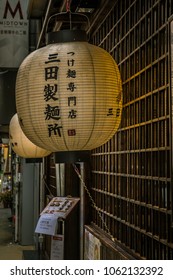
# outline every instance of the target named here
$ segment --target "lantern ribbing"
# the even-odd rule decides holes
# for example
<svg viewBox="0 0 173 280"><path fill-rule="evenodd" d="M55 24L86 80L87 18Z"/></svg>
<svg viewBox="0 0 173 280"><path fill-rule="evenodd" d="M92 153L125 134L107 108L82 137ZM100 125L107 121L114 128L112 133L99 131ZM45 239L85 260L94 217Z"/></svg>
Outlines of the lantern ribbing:
<svg viewBox="0 0 173 280"><path fill-rule="evenodd" d="M23 62L20 67L17 75L16 88L16 103L17 111L22 129L28 138L37 145L45 149L52 151L67 151L90 150L102 145L106 142L114 135L118 128L121 120L122 102L122 85L118 66L109 53L102 49L86 42L66 42L52 44L35 51L28 56Z"/></svg>

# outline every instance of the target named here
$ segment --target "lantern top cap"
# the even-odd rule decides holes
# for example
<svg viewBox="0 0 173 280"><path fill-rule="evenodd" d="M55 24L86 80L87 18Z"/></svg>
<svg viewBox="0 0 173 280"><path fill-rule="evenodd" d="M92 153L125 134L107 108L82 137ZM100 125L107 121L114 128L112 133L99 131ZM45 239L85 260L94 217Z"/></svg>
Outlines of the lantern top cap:
<svg viewBox="0 0 173 280"><path fill-rule="evenodd" d="M85 31L83 30L61 30L59 31L51 32L47 34L47 44L60 43L80 41L87 41L87 36Z"/></svg>

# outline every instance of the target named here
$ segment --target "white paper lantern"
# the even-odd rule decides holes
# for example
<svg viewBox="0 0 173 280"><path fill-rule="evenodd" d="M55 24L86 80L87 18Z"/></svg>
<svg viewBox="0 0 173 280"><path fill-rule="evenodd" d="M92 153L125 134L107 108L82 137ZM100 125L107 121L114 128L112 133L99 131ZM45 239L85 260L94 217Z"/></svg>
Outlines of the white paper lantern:
<svg viewBox="0 0 173 280"><path fill-rule="evenodd" d="M34 144L26 137L21 128L18 120L18 116L16 113L12 118L10 122L9 128L10 144L14 152L18 155L24 158L41 158L49 155L51 152L39 147Z"/></svg>
<svg viewBox="0 0 173 280"><path fill-rule="evenodd" d="M53 33L53 43L31 53L23 62L20 67L17 75L16 88L16 101L17 111L22 129L28 138L37 145L45 149L52 151L69 151L90 150L102 145L106 142L114 135L118 128L121 120L122 102L122 85L118 66L110 54L101 48L90 44L86 42L83 35L79 39L79 31L70 31L70 35L73 39L65 39L64 34L69 34L69 30Z"/></svg>

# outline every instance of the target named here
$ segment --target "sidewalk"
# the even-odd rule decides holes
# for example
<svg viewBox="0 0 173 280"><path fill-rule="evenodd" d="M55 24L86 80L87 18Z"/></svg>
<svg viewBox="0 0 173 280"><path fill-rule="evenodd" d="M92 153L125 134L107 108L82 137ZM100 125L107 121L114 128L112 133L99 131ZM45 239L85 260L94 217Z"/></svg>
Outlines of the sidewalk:
<svg viewBox="0 0 173 280"><path fill-rule="evenodd" d="M33 246L22 246L18 244L14 243L14 237L13 239L14 232L13 234L14 229L13 228L12 223L8 218L12 217L11 216L11 210L8 208L2 208L1 204L0 207L0 260L22 260L23 258L23 250L32 250L33 248Z"/></svg>

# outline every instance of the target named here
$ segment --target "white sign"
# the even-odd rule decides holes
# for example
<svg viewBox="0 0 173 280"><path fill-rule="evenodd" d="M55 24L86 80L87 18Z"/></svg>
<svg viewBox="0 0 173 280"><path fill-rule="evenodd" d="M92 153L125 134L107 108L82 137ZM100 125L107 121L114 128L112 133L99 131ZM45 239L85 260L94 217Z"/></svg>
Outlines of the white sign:
<svg viewBox="0 0 173 280"><path fill-rule="evenodd" d="M56 233L57 224L58 214L57 215L51 214L44 214L42 215L41 215L38 221L35 231L37 233L45 234L50 235L55 235Z"/></svg>
<svg viewBox="0 0 173 280"><path fill-rule="evenodd" d="M64 256L64 236L62 235L55 235L57 236L52 236L51 245L51 252L50 259L53 260L63 260Z"/></svg>
<svg viewBox="0 0 173 280"><path fill-rule="evenodd" d="M18 68L23 60L28 54L29 45L28 34L28 25L29 25L27 17L27 12L28 0L1 0L0 3L0 68Z"/></svg>

